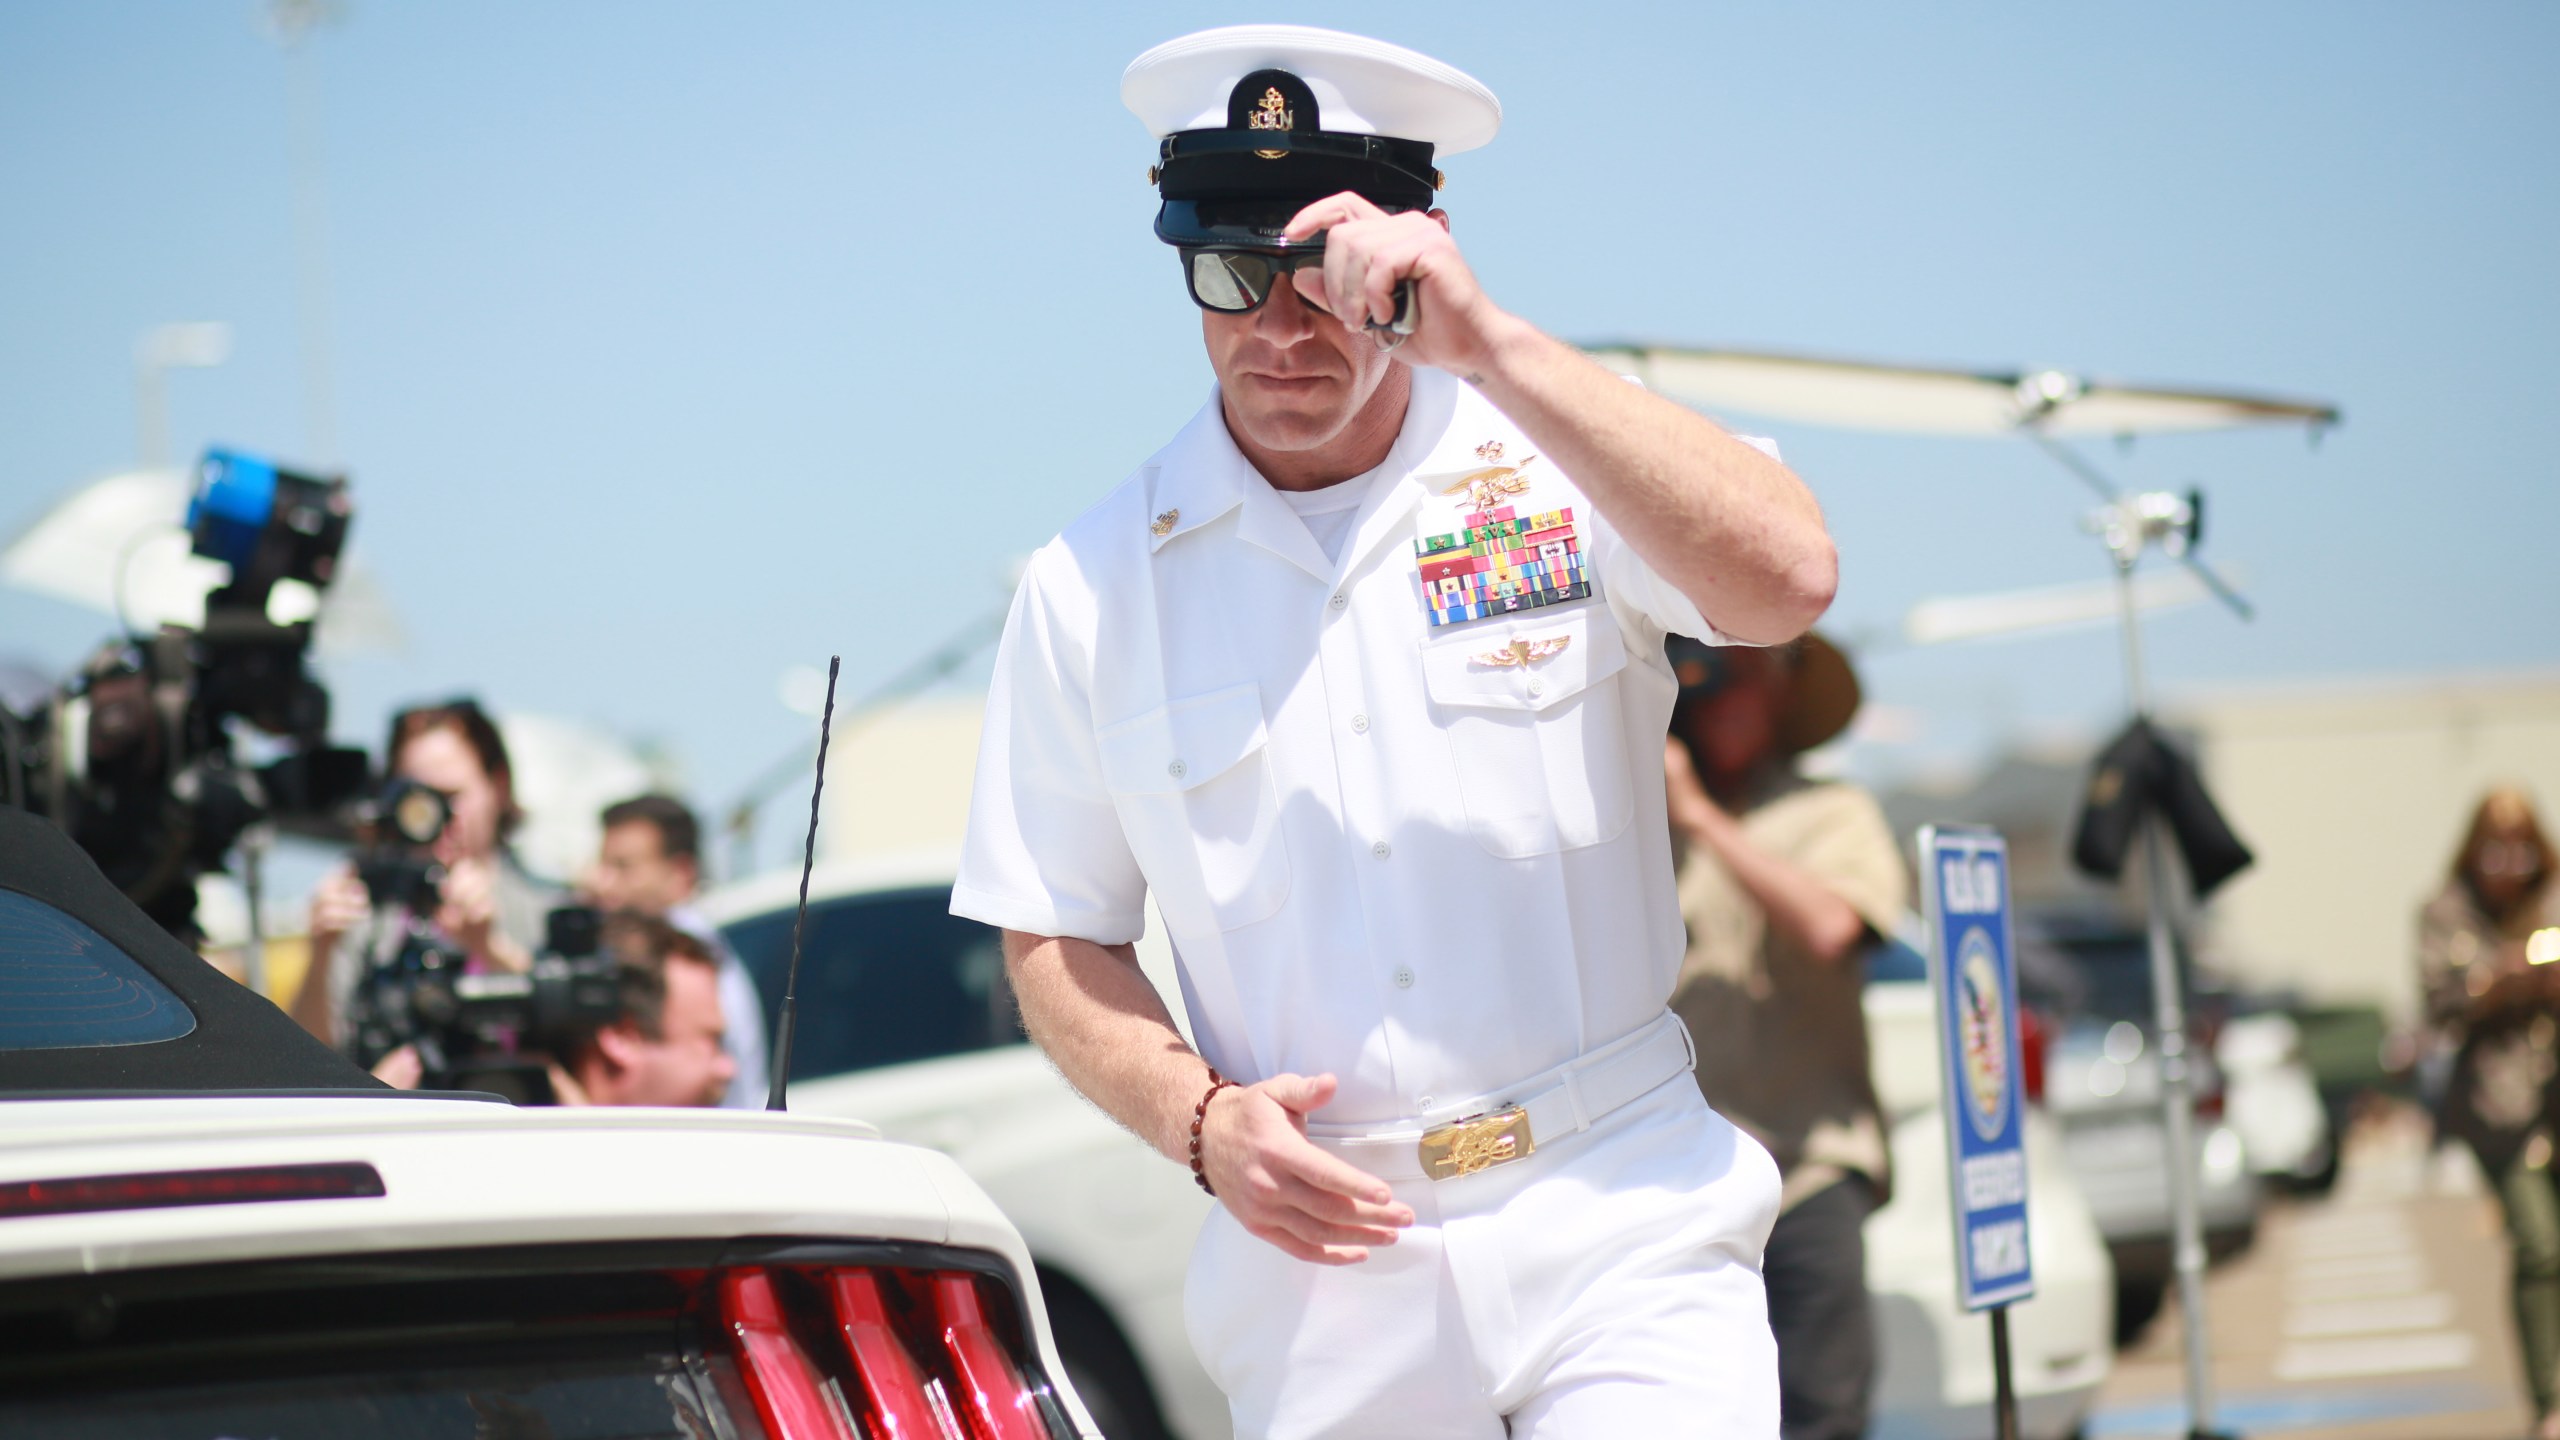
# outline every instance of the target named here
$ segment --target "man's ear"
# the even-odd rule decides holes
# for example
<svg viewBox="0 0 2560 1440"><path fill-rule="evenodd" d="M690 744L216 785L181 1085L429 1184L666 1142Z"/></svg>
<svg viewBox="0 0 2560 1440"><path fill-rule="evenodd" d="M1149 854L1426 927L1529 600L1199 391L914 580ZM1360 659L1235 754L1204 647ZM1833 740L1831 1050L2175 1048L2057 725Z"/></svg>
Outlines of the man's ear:
<svg viewBox="0 0 2560 1440"><path fill-rule="evenodd" d="M680 868L683 878L683 887L688 895L698 891L700 883L700 863L698 858L693 856L677 856L671 858L671 863Z"/></svg>
<svg viewBox="0 0 2560 1440"><path fill-rule="evenodd" d="M1448 212L1439 208L1432 208L1427 212L1432 219L1439 223L1444 232L1450 231L1451 224Z"/></svg>
<svg viewBox="0 0 2560 1440"><path fill-rule="evenodd" d="M621 1071L636 1069L641 1048L646 1042L634 1026L627 1023L618 1023L601 1028L595 1034L593 1043L597 1051L612 1068Z"/></svg>

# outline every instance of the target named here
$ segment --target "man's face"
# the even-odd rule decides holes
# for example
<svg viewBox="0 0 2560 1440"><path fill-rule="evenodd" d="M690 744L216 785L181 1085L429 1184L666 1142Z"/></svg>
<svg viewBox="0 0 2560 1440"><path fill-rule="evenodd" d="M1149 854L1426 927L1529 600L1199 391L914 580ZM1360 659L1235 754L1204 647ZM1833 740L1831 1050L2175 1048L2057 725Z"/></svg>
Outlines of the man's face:
<svg viewBox="0 0 2560 1440"><path fill-rule="evenodd" d="M1205 347L1220 384L1227 422L1252 443L1276 452L1312 452L1339 438L1379 392L1397 363L1363 332L1357 332L1309 305L1297 292L1295 276L1278 280L1264 305L1240 314L1201 310Z"/></svg>
<svg viewBox="0 0 2560 1440"><path fill-rule="evenodd" d="M614 1040L622 1082L603 1103L619 1105L692 1107L717 1105L734 1075L735 1063L722 1047L725 1032L713 967L687 957L671 957L665 965L666 995L660 1038L652 1039L627 1026L614 1027Z"/></svg>
<svg viewBox="0 0 2560 1440"><path fill-rule="evenodd" d="M1739 778L1775 750L1777 723L1787 702L1790 676L1768 651L1744 647L1729 647L1718 656L1729 676L1721 687L1705 697L1682 702L1676 718L1710 778Z"/></svg>
<svg viewBox="0 0 2560 1440"><path fill-rule="evenodd" d="M660 917L692 895L698 878L695 863L690 857L671 857L664 852L662 835L653 823L635 820L606 828L596 863L587 878L587 887L600 909L629 910Z"/></svg>

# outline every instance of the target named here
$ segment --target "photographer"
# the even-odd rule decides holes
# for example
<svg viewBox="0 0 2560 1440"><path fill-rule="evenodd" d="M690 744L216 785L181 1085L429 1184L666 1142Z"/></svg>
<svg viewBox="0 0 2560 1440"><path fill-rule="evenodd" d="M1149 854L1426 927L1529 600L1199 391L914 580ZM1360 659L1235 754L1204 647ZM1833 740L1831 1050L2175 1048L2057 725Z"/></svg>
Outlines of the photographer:
<svg viewBox="0 0 2560 1440"><path fill-rule="evenodd" d="M723 1047L724 1027L713 956L700 940L660 918L622 913L607 917L602 929L602 954L613 960L621 998L619 1017L568 1047L553 1081L561 1103L618 1106L717 1106L734 1073L734 1063Z"/></svg>
<svg viewBox="0 0 2560 1440"><path fill-rule="evenodd" d="M474 700L459 699L401 711L393 718L386 746L386 772L440 792L450 805L450 819L429 849L442 870L434 912L421 918L466 955L471 971L523 971L542 942L546 914L564 898L561 892L528 876L505 842L522 818L514 797L511 766L498 728ZM382 924L365 885L351 865L332 873L315 891L311 903L309 968L292 1007L295 1018L322 1040L338 1043L348 998L363 970L369 948L398 927Z"/></svg>
<svg viewBox="0 0 2560 1440"><path fill-rule="evenodd" d="M1862 999L1866 957L1902 914L1909 886L1892 834L1874 800L1858 786L1806 776L1798 756L1842 732L1857 710L1860 689L1845 656L1816 633L1787 648L1713 647L1675 635L1666 655L1680 688L1665 754L1667 801L1689 947L1672 1005L1695 1037L1698 1083L1711 1104L1767 1146L1782 1173L1781 1209L1762 1261L1769 1318L1777 1343L1781 1435L1787 1440L1848 1440L1866 1433L1876 1364L1876 1331L1864 1277L1863 1221L1889 1197L1889 1151L1872 1083Z"/></svg>
<svg viewBox="0 0 2560 1440"><path fill-rule="evenodd" d="M699 825L691 809L672 797L652 793L612 804L601 813L602 835L598 858L580 887L599 908L661 917L701 942L714 959L726 1032L725 1047L736 1071L722 1103L731 1108L759 1108L766 1103L768 1086L763 1008L754 980L717 931L692 903L700 883Z"/></svg>

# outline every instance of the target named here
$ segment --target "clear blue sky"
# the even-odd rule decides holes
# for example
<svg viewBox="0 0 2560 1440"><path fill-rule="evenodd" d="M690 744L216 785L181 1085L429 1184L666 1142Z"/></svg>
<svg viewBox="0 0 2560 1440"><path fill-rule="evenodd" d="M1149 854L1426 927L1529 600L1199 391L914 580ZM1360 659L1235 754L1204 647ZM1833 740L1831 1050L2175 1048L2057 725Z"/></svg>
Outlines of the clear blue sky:
<svg viewBox="0 0 2560 1440"><path fill-rule="evenodd" d="M325 97L339 440L362 506L356 538L415 635L408 655L332 665L344 734L368 743L397 702L475 689L498 705L591 719L675 754L697 799L719 803L806 727L774 698L780 671L842 650L853 695L1001 596L1006 567L1146 456L1201 402L1209 377L1173 263L1147 233L1149 140L1116 99L1125 60L1155 41L1213 22L1281 18L1360 29L1433 52L1489 82L1508 109L1502 138L1446 165L1458 233L1496 300L1568 338L1630 337L1974 365L2055 364L2111 378L2254 388L2336 401L2348 419L2315 453L2295 435L2220 434L2103 453L2129 483L2209 489L2213 554L2250 572L2260 623L2194 610L2154 625L2154 666L2168 689L2324 674L2544 665L2560 661L2560 154L2560 8L2544 4L1745 5L873 6L358 1L314 42ZM171 378L174 441L310 453L298 364L284 61L247 0L0 7L0 528L132 455L131 345L157 322L212 318L236 329L232 363ZM1844 554L1836 628L1889 627L1915 599L2102 575L2075 484L2016 443L1896 439L1763 424L1826 502ZM1871 658L1871 694L1931 710L1939 743L2009 725L2102 720L2121 700L2115 651L2104 632ZM66 667L104 632L97 616L0 590L0 651Z"/></svg>

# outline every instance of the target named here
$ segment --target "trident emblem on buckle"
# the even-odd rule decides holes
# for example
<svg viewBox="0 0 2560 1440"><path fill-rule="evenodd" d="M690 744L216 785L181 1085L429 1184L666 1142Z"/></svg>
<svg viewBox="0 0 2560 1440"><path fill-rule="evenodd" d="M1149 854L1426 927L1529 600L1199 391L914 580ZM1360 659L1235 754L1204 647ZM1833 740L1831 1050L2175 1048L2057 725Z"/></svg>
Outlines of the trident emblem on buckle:
<svg viewBox="0 0 2560 1440"><path fill-rule="evenodd" d="M1442 1125L1426 1131L1418 1143L1419 1157L1428 1179L1439 1180L1461 1177L1528 1156L1535 1150L1534 1142L1525 1112L1516 1107Z"/></svg>

